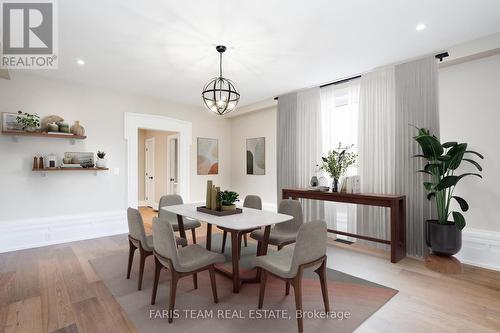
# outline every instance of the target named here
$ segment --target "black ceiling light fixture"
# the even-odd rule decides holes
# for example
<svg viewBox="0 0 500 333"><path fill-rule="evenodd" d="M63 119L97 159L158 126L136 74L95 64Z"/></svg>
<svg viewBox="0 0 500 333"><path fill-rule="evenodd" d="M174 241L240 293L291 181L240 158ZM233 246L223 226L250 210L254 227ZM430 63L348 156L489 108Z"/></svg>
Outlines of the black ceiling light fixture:
<svg viewBox="0 0 500 333"><path fill-rule="evenodd" d="M223 77L222 74L222 54L226 51L226 47L222 45L217 45L216 49L219 54L220 59L219 76L209 81L205 86L202 93L203 102L210 111L219 115L226 115L233 111L236 107L240 98L240 95L232 81Z"/></svg>

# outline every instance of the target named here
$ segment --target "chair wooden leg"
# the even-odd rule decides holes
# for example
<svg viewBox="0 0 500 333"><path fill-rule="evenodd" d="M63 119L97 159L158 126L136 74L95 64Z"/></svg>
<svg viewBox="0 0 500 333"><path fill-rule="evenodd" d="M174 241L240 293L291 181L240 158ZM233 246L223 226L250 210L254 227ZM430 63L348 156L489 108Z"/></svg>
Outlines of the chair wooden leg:
<svg viewBox="0 0 500 333"><path fill-rule="evenodd" d="M196 233L194 228L192 229L191 230L192 234L192 238L193 244L194 244L198 243L196 241Z"/></svg>
<svg viewBox="0 0 500 333"><path fill-rule="evenodd" d="M227 236L227 231L223 231L222 247L221 253L224 253L225 249L226 242Z"/></svg>
<svg viewBox="0 0 500 333"><path fill-rule="evenodd" d="M172 268L171 272L170 291L169 309L168 316L169 314L168 322L172 324L174 314L174 310L176 294L177 283L179 278L177 272L175 272Z"/></svg>
<svg viewBox="0 0 500 333"><path fill-rule="evenodd" d="M298 332L301 333L303 332L303 327L302 310L303 312L302 304L302 300L301 279L301 274L299 273L295 278L293 282L294 291L296 307L297 312L296 313L297 316Z"/></svg>
<svg viewBox="0 0 500 333"><path fill-rule="evenodd" d="M142 282L143 278L144 270L146 255L145 251L143 250L142 246L139 246L140 258L139 278L138 283L138 290L141 290L142 288Z"/></svg>
<svg viewBox="0 0 500 333"><path fill-rule="evenodd" d="M129 255L128 262L127 275L127 279L131 278L130 277L133 260L135 251L137 249L135 245L129 239Z"/></svg>
<svg viewBox="0 0 500 333"><path fill-rule="evenodd" d="M193 273L193 281L194 289L198 289L197 277L197 273Z"/></svg>
<svg viewBox="0 0 500 333"><path fill-rule="evenodd" d="M261 249L261 243L262 242L258 241L257 246L257 254L259 254Z"/></svg>
<svg viewBox="0 0 500 333"><path fill-rule="evenodd" d="M211 286L213 295L214 303L218 304L218 299L217 292L215 276L215 268L213 264L209 269L210 278L211 282Z"/></svg>
<svg viewBox="0 0 500 333"><path fill-rule="evenodd" d="M267 271L263 270L262 271L262 272L260 284L259 296L258 309L262 309L266 285L267 279L267 275L268 275Z"/></svg>
<svg viewBox="0 0 500 333"><path fill-rule="evenodd" d="M285 293L288 297L290 290L290 283L288 280L286 283Z"/></svg>
<svg viewBox="0 0 500 333"><path fill-rule="evenodd" d="M278 252L279 251L284 247L282 246L284 245L281 244L277 245Z"/></svg>
<svg viewBox="0 0 500 333"><path fill-rule="evenodd" d="M320 267L315 271L319 276L320 280L323 298L325 310L325 312L329 312L330 311L329 300L327 284L326 269L326 260L324 260Z"/></svg>
<svg viewBox="0 0 500 333"><path fill-rule="evenodd" d="M245 232L244 237L244 246L247 247L248 247L247 235Z"/></svg>
<svg viewBox="0 0 500 333"><path fill-rule="evenodd" d="M155 303L157 292L158 285L159 281L160 272L162 267L162 265L159 260L155 257L155 272L154 281L151 299L151 305L154 305Z"/></svg>

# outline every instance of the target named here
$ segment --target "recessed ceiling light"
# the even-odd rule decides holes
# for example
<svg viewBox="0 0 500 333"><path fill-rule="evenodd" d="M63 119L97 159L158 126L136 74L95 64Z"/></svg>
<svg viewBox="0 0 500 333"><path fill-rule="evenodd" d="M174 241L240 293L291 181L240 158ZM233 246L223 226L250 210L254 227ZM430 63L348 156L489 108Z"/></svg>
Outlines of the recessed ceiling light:
<svg viewBox="0 0 500 333"><path fill-rule="evenodd" d="M77 62L77 64L81 66L85 65L85 61L81 59L78 59Z"/></svg>
<svg viewBox="0 0 500 333"><path fill-rule="evenodd" d="M423 23L418 24L416 25L416 29L417 31L421 31L426 29L426 25Z"/></svg>

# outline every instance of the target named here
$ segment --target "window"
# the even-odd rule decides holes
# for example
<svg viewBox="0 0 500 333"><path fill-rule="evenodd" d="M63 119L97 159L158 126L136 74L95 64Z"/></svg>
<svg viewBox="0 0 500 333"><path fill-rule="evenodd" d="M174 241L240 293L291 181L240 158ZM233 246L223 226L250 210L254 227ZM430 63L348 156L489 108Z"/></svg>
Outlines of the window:
<svg viewBox="0 0 500 333"><path fill-rule="evenodd" d="M357 154L358 130L359 96L359 79L355 79L342 84L327 86L321 89L321 112L322 134L322 156L326 155L328 151L337 148L340 142L343 147L353 145L351 151ZM352 233L356 233L356 205L330 202L325 202L325 216L329 228ZM347 172L346 176L358 175L357 166L351 166ZM339 235L338 238L347 239L353 242L355 239L347 238ZM328 175L323 173L323 176L328 178L330 185L332 181Z"/></svg>

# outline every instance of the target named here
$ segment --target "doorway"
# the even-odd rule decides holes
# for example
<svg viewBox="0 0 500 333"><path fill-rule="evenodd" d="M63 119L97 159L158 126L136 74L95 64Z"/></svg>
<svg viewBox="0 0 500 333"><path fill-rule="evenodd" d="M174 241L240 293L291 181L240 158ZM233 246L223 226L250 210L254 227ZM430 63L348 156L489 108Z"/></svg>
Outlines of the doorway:
<svg viewBox="0 0 500 333"><path fill-rule="evenodd" d="M179 193L178 170L179 160L178 156L179 144L179 133L171 131L166 131L143 129L138 129L138 180L138 200L139 206L150 207L154 209L158 209L160 199L163 195Z"/></svg>

